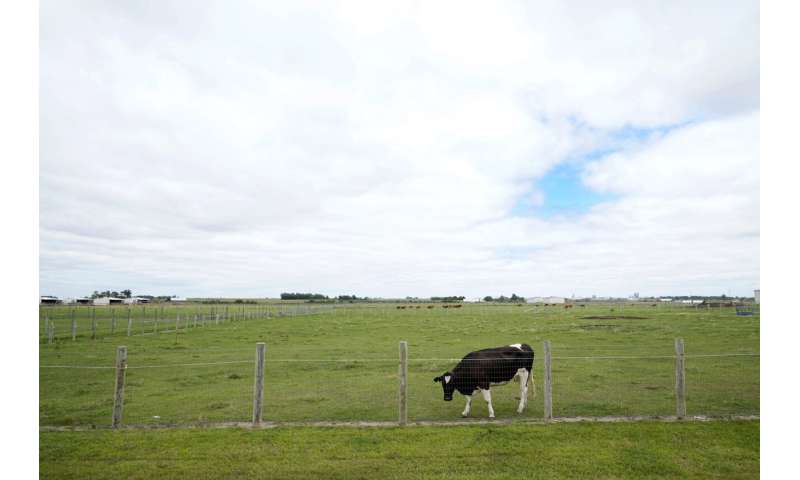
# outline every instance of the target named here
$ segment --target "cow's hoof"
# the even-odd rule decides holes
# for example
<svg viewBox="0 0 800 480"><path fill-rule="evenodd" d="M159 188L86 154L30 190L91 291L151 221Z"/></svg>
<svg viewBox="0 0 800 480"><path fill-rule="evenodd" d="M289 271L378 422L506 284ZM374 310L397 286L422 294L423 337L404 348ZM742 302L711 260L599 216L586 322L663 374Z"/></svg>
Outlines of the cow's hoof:
<svg viewBox="0 0 800 480"><path fill-rule="evenodd" d="M463 413L462 411L461 416L463 418L468 418L469 416L469 414L467 413Z"/></svg>
<svg viewBox="0 0 800 480"><path fill-rule="evenodd" d="M488 416L489 420L494 420L495 418L495 416L489 416L489 418Z"/></svg>

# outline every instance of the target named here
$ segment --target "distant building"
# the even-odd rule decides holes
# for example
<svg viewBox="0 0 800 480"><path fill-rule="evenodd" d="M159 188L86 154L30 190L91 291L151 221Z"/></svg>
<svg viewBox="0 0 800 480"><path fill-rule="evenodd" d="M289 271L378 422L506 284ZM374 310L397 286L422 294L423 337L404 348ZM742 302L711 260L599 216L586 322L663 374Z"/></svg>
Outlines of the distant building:
<svg viewBox="0 0 800 480"><path fill-rule="evenodd" d="M527 298L526 301L528 303L536 303L557 304L562 304L566 303L566 299L563 297L549 296L551 297L535 297Z"/></svg>
<svg viewBox="0 0 800 480"><path fill-rule="evenodd" d="M671 298L659 298L658 300L662 302L671 302L674 300Z"/></svg>
<svg viewBox="0 0 800 480"><path fill-rule="evenodd" d="M136 297L132 297L130 298L124 298L123 301L124 304L143 304L150 303L150 301L148 298Z"/></svg>
<svg viewBox="0 0 800 480"><path fill-rule="evenodd" d="M102 305L123 304L125 299L115 297L100 297L94 299L92 303L95 305Z"/></svg>
<svg viewBox="0 0 800 480"><path fill-rule="evenodd" d="M186 297L179 297L175 296L177 297L171 297L170 300L171 303L185 303L188 301Z"/></svg>
<svg viewBox="0 0 800 480"><path fill-rule="evenodd" d="M56 304L61 303L61 300L54 296L40 296L40 304Z"/></svg>
<svg viewBox="0 0 800 480"><path fill-rule="evenodd" d="M698 299L690 299L686 300L681 300L681 303L688 304L701 304L705 301L704 300Z"/></svg>

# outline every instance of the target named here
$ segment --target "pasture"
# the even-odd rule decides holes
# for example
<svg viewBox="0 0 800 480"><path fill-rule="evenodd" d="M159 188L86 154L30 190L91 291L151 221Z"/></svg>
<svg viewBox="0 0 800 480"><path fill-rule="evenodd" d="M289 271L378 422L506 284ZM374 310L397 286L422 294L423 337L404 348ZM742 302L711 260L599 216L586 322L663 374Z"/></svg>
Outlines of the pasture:
<svg viewBox="0 0 800 480"><path fill-rule="evenodd" d="M759 476L759 422L738 422L719 421L706 423L631 423L382 428L330 428L308 427L265 430L222 429L127 430L120 431L48 432L40 434L40 474L42 478L143 479L203 478L354 479L390 478L394 479L445 478L481 479L529 479L578 478L611 479L636 478L684 479L690 478L749 479Z"/></svg>
<svg viewBox="0 0 800 480"><path fill-rule="evenodd" d="M759 316L738 317L732 307L712 310L673 306L600 305L575 308L469 304L460 309L426 308L398 309L388 304L356 304L303 311L304 305L271 306L270 316L264 316L266 305L236 305L238 317L229 321L196 323L193 315L208 313L213 306L175 306L161 310L158 334L154 330L155 306L132 308L133 336L126 333L127 306L77 308L78 336L74 342L69 335L70 307L47 307L48 321L56 325L55 342L47 345L41 313L39 425L109 426L113 399L115 350L118 344L129 347L123 425L182 425L251 420L255 343L263 340L267 346L263 419L269 422L340 421L393 421L397 419L398 340L409 342L409 421L459 419L464 400L457 394L453 402L443 402L441 386L431 381L471 350L520 342L531 344L537 354L534 366L537 393L522 416L515 413L518 391L516 384L493 388L493 403L498 418L542 418L542 341L550 340L553 354L553 408L555 417L623 415L673 415L675 411L674 386L674 338L682 337L686 345L687 414L692 415L759 414ZM473 403L472 417L486 418L486 403L477 398ZM90 334L92 310L97 324L95 339ZM180 313L184 319L175 331L175 315ZM112 314L117 324L112 336L110 323Z"/></svg>
<svg viewBox="0 0 800 480"><path fill-rule="evenodd" d="M74 342L69 333L72 313L66 306L48 309L48 322L56 324L54 343L48 345L43 323L40 327L40 426L80 427L91 431L40 431L40 473L46 478L265 478L520 478L754 478L759 470L759 421L512 424L498 424L508 419L536 420L542 417L542 341L552 342L554 416L674 415L674 338L685 339L688 415L759 414L759 316L737 317L732 308L708 310L684 307L601 305L573 308L470 304L458 309L429 308L397 309L394 305L374 304L310 310L301 305L248 305L219 323L212 307L192 305L163 309L157 334L152 307L132 309L133 335L118 326L111 335L110 317L127 318L127 307L94 307L96 337L91 338L91 308L76 311L79 334ZM211 426L219 422L247 422L251 419L256 341L267 345L263 417L266 422L357 421L396 421L398 412L398 340L408 341L409 421L459 419L464 402L458 394L453 402L443 402L441 386L431 381L471 350L520 342L529 343L537 353L534 368L538 393L522 416L515 413L518 391L516 384L492 388L497 425L360 428L291 427L252 430L238 428L110 429L116 346L127 345L128 357L123 426ZM486 403L476 398L471 416L486 420ZM174 327L175 314L191 320ZM203 315L207 321L196 323L193 315Z"/></svg>

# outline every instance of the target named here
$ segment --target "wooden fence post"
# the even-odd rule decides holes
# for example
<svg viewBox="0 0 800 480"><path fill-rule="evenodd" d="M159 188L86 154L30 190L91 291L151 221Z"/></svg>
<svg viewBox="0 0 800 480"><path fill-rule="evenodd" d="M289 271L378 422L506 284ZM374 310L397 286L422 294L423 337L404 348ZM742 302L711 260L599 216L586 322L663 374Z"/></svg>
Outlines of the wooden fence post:
<svg viewBox="0 0 800 480"><path fill-rule="evenodd" d="M544 342L544 417L545 421L549 421L553 419L552 408L552 380L551 357L550 341L546 340Z"/></svg>
<svg viewBox="0 0 800 480"><path fill-rule="evenodd" d="M675 365L676 383L676 413L678 418L681 419L686 416L686 395L684 353L684 343L682 338L676 338L675 341L676 361Z"/></svg>
<svg viewBox="0 0 800 480"><path fill-rule="evenodd" d="M158 334L159 333L158 329L159 319L159 313L158 308L154 308L154 333Z"/></svg>
<svg viewBox="0 0 800 480"><path fill-rule="evenodd" d="M129 306L128 311L128 316L127 321L128 319L127 326L127 336L131 337L132 331L132 322L131 309Z"/></svg>
<svg viewBox="0 0 800 480"><path fill-rule="evenodd" d="M265 342L259 342L256 346L255 381L254 389L253 412L253 424L258 425L262 420L263 390L264 384Z"/></svg>
<svg viewBox="0 0 800 480"><path fill-rule="evenodd" d="M112 306L111 308L111 312L112 316L111 321L111 335L115 334L116 320L115 310Z"/></svg>
<svg viewBox="0 0 800 480"><path fill-rule="evenodd" d="M92 314L91 323L92 335L92 339L96 339L96 330L97 326L96 321L96 312L94 308L91 309Z"/></svg>
<svg viewBox="0 0 800 480"><path fill-rule="evenodd" d="M399 414L398 419L399 425L403 426L407 424L408 418L408 393L407 388L408 384L407 380L408 374L408 366L407 362L408 358L407 343L406 341L400 341L399 344L399 390Z"/></svg>
<svg viewBox="0 0 800 480"><path fill-rule="evenodd" d="M71 314L71 330L72 340L75 341L76 339L77 329L77 325L75 315L75 310L73 307Z"/></svg>
<svg viewBox="0 0 800 480"><path fill-rule="evenodd" d="M45 336L47 336L49 332L50 323L49 320L49 316L46 310L45 313L44 332Z"/></svg>
<svg viewBox="0 0 800 480"><path fill-rule="evenodd" d="M179 322L180 316L181 315L177 314L176 313L175 330L175 343L177 346L178 342Z"/></svg>
<svg viewBox="0 0 800 480"><path fill-rule="evenodd" d="M48 339L48 344L52 344L54 340L54 333L55 329L53 324L49 324L48 329L47 335Z"/></svg>
<svg viewBox="0 0 800 480"><path fill-rule="evenodd" d="M125 372L127 367L127 348L124 346L118 346L116 360L116 371L115 390L113 411L112 418L112 428L117 428L121 425L122 418L124 398Z"/></svg>

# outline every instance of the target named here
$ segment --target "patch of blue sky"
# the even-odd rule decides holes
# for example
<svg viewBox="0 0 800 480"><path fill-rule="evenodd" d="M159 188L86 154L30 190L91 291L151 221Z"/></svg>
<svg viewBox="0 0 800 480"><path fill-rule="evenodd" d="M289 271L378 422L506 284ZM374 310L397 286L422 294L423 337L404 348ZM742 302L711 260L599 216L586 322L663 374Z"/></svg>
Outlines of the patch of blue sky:
<svg viewBox="0 0 800 480"><path fill-rule="evenodd" d="M615 200L617 196L611 193L596 192L582 182L582 171L588 163L599 160L606 156L634 145L665 136L674 130L687 126L693 121L651 127L627 126L607 132L606 145L588 152L568 158L535 181L526 192L517 199L510 212L512 216L550 218L558 216L571 216L585 213L598 204ZM581 128L592 128L585 125L577 125Z"/></svg>
<svg viewBox="0 0 800 480"><path fill-rule="evenodd" d="M597 192L585 185L581 178L582 164L566 162L557 166L535 182L531 189L519 198L512 208L511 216L534 216L547 218L580 214L587 212L595 205L615 199L613 194ZM540 196L538 202L536 196L537 192Z"/></svg>
<svg viewBox="0 0 800 480"><path fill-rule="evenodd" d="M695 121L686 121L684 122L669 124L653 127L639 127L628 125L610 132L609 137L612 141L645 141L652 138L663 136L675 130L692 124Z"/></svg>

